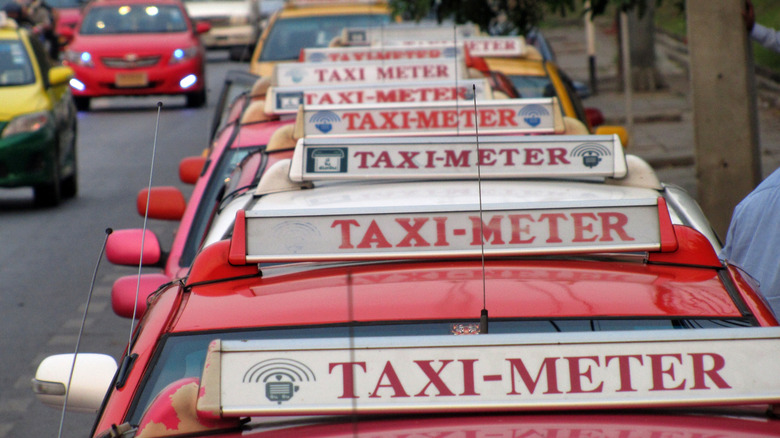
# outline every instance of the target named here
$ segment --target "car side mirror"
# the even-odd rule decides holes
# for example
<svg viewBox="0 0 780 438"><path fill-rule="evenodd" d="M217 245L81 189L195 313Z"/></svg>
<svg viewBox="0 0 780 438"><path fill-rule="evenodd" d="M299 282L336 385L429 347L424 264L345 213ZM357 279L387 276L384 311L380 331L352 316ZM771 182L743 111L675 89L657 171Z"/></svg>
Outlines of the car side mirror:
<svg viewBox="0 0 780 438"><path fill-rule="evenodd" d="M207 157L199 156L194 156L190 157L187 157L181 160L179 166L179 177L182 182L188 184L195 184L201 175L208 160Z"/></svg>
<svg viewBox="0 0 780 438"><path fill-rule="evenodd" d="M63 66L55 66L50 68L48 75L49 81L48 81L51 86L61 85L66 83L74 76L74 72L71 68Z"/></svg>
<svg viewBox="0 0 780 438"><path fill-rule="evenodd" d="M112 308L115 314L121 317L128 318L133 318L134 309L135 307L135 319L141 319L147 310L147 300L150 295L163 285L172 281L169 277L163 274L153 273L148 274L141 274L139 283L139 276L135 275L124 276L117 279L112 286L111 295L111 300ZM136 300L136 292L138 296Z"/></svg>
<svg viewBox="0 0 780 438"><path fill-rule="evenodd" d="M584 109L586 118L590 126L594 129L601 125L605 124L605 119L602 111L597 108L591 108L589 107Z"/></svg>
<svg viewBox="0 0 780 438"><path fill-rule="evenodd" d="M137 229L125 229L123 230L115 230L109 235L106 244L106 257L112 264L131 266L137 266L141 261L146 266L156 266L161 263L163 258L160 243L155 233L149 230L145 230Z"/></svg>
<svg viewBox="0 0 780 438"><path fill-rule="evenodd" d="M74 412L95 413L100 407L112 382L117 369L117 364L113 357L104 354L82 353L75 355L71 353L49 356L41 362L32 381L33 391L43 404L60 409L64 406L66 392L68 392L68 399L67 410ZM75 371L70 379L71 369ZM74 368L74 356L76 356Z"/></svg>
<svg viewBox="0 0 780 438"><path fill-rule="evenodd" d="M186 208L186 201L182 193L178 188L171 186L161 186L159 187L152 187L150 192L146 187L138 193L136 201L137 211L139 215L144 216L148 212L148 218L179 221L182 217ZM148 211L147 208L147 193L149 193L148 198Z"/></svg>
<svg viewBox="0 0 780 438"><path fill-rule="evenodd" d="M206 21L197 21L195 25L195 30L196 34L201 34L209 32L211 29L211 23L210 23Z"/></svg>

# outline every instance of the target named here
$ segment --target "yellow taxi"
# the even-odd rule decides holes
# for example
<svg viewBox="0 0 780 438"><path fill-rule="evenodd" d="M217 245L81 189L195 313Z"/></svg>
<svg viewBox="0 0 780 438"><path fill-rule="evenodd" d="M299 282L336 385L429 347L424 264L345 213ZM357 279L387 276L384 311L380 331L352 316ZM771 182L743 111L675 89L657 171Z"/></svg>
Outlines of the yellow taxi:
<svg viewBox="0 0 780 438"><path fill-rule="evenodd" d="M273 66L279 62L297 61L302 48L311 47L325 47L347 27L377 27L392 21L391 9L386 2L379 0L350 0L346 1L330 0L288 0L283 7L272 16L259 39L251 60L250 72L263 77L270 77L273 71Z"/></svg>
<svg viewBox="0 0 780 438"><path fill-rule="evenodd" d="M44 45L4 14L0 13L0 106L0 187L33 187L35 204L45 206L57 205L62 198L75 196L77 189L76 145L76 111L68 83L74 72L68 67L51 65Z"/></svg>

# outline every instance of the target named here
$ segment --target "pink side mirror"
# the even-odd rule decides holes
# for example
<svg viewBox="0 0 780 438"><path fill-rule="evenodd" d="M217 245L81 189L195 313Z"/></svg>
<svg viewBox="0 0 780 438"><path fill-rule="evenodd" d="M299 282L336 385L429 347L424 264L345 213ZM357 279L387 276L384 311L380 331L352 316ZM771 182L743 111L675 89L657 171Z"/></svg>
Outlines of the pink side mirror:
<svg viewBox="0 0 780 438"><path fill-rule="evenodd" d="M137 306L135 315L136 319L141 319L147 308L147 300L149 296L164 284L168 283L171 279L167 276L163 274L144 274L140 276L140 284L137 275L124 276L117 279L112 286L111 297L112 308L115 314L121 317L132 318L134 306L136 302L136 292L138 292Z"/></svg>
<svg viewBox="0 0 780 438"><path fill-rule="evenodd" d="M156 265L161 261L162 251L157 237L151 230L146 230L145 238L143 238L144 234L142 229L127 229L123 230L117 230L108 236L106 248L106 255L109 262L119 265L136 266L142 261L144 266ZM141 260L142 248L142 239L143 241L143 260Z"/></svg>

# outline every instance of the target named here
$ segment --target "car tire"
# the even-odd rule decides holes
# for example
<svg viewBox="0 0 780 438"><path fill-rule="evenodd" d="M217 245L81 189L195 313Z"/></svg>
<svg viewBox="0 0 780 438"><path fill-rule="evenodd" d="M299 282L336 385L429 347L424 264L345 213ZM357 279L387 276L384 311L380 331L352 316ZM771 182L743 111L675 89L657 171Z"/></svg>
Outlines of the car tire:
<svg viewBox="0 0 780 438"><path fill-rule="evenodd" d="M33 187L34 195L34 205L41 207L53 207L59 204L62 198L62 194L61 189L62 185L59 158L59 153L58 149L55 149L54 154L54 164L50 182L36 185Z"/></svg>
<svg viewBox="0 0 780 438"><path fill-rule="evenodd" d="M190 108L198 108L203 106L206 102L206 92L205 88L202 90L197 92L186 94L186 106Z"/></svg>
<svg viewBox="0 0 780 438"><path fill-rule="evenodd" d="M89 111L90 107L90 98L88 97L75 97L74 95L74 102L77 110L80 111Z"/></svg>

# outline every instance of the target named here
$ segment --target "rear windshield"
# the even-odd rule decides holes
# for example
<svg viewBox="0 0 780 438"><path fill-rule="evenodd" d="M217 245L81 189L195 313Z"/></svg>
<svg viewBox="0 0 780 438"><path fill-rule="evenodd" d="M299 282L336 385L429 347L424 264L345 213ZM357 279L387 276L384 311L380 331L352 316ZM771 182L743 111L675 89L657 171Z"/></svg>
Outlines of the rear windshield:
<svg viewBox="0 0 780 438"><path fill-rule="evenodd" d="M259 61L284 61L297 60L301 49L305 47L327 47L333 38L340 35L344 27L376 27L390 22L390 15L364 14L355 14L353 15L333 15L314 17L282 18L277 20L271 29L263 45L262 51L259 56Z"/></svg>
<svg viewBox="0 0 780 438"><path fill-rule="evenodd" d="M184 32L188 30L186 19L181 9L174 5L126 4L127 5L115 6L95 7L91 8L84 19L80 29L80 33L86 35L121 34L148 33L161 33Z"/></svg>

